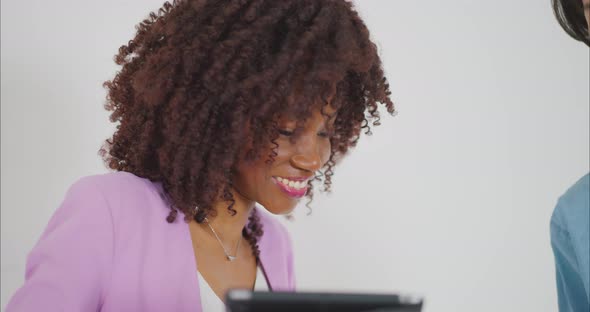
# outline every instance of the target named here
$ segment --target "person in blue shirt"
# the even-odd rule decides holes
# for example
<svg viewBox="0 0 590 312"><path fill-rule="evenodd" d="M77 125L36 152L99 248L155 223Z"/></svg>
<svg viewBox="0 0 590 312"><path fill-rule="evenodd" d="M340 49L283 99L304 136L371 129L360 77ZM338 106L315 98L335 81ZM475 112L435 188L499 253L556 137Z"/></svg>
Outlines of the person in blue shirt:
<svg viewBox="0 0 590 312"><path fill-rule="evenodd" d="M555 258L559 312L590 312L590 191L590 175L586 174L563 195L559 199L551 218L550 226L552 247ZM552 0L554 13L563 29L573 38L590 46L590 0Z"/></svg>

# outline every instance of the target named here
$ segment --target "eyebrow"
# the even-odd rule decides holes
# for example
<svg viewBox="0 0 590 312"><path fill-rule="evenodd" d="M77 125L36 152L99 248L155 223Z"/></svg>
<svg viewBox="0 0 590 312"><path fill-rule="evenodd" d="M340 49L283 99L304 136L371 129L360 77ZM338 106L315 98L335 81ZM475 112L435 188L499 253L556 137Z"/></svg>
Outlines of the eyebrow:
<svg viewBox="0 0 590 312"><path fill-rule="evenodd" d="M328 119L332 119L338 115L338 113L337 111L331 114L328 114L323 111L323 110L319 112L325 117L328 117ZM280 118L291 119L296 119L293 114L289 113L288 114L282 115L281 114Z"/></svg>

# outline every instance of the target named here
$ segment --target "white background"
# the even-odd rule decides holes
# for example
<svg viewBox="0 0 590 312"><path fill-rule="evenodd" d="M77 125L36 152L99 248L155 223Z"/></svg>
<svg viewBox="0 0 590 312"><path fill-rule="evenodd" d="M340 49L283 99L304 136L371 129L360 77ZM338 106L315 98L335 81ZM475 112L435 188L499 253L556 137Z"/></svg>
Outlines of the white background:
<svg viewBox="0 0 590 312"><path fill-rule="evenodd" d="M380 47L399 115L389 120L355 150L336 171L333 195L317 197L313 214L307 217L303 208L290 226L295 245L299 289L303 290L409 292L427 296L426 311L557 311L553 261L549 240L549 219L557 197L589 170L589 48L569 38L553 19L549 0L427 1L362 0L356 2ZM111 57L134 33L134 25L162 4L159 0L43 1L2 0L1 7L2 64L1 97L2 132L1 219L1 308L23 281L25 259L70 184L84 175L106 172L96 150L113 129L103 108L105 93L100 83L112 77L117 69Z"/></svg>

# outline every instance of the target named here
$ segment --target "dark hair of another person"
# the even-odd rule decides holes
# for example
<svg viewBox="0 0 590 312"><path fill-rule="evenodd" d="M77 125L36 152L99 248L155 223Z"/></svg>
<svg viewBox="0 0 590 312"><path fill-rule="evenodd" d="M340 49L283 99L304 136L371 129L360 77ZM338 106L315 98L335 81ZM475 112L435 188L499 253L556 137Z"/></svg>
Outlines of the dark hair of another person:
<svg viewBox="0 0 590 312"><path fill-rule="evenodd" d="M213 212L212 205L219 197L228 202L228 211L233 214L232 177L236 164L244 159L244 147L248 147L245 157L250 162L265 156L270 163L276 154L276 139L280 136L276 118L287 112L295 117L300 128L313 111L323 109L331 98L331 104L338 112L331 138L331 158L315 180L323 181L325 189L329 191L335 161L357 143L361 132L370 133L370 125L379 125L378 104L383 104L389 113L395 113L388 86L375 45L370 39L369 31L349 0L181 0L165 4L136 27L137 33L133 39L120 48L114 62L123 67L111 81L104 82L108 93L106 107L111 112L111 121L117 123L116 131L101 149L101 155L110 169L127 172L161 183L172 208L167 222L174 222L179 211L185 214L187 222L193 219L200 223ZM257 215L253 214L244 234L254 247L253 252L258 257L257 239L263 234Z"/></svg>
<svg viewBox="0 0 590 312"><path fill-rule="evenodd" d="M552 0L553 11L559 23L566 32L573 38L584 43L590 47L590 39L589 35L588 24L585 18L583 3L581 0Z"/></svg>

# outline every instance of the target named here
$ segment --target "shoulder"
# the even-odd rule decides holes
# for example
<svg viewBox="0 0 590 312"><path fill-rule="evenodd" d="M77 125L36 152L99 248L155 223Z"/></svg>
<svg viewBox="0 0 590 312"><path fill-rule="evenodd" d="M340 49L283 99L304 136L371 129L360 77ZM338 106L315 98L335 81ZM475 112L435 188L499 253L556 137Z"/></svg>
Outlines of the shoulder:
<svg viewBox="0 0 590 312"><path fill-rule="evenodd" d="M86 191L94 189L99 190L106 196L113 197L111 196L138 195L156 189L155 185L150 181L127 172L114 172L98 175L94 175L83 177L73 184L71 189L78 190L86 190Z"/></svg>
<svg viewBox="0 0 590 312"><path fill-rule="evenodd" d="M573 186L569 188L566 192L561 198L560 200L572 202L572 201L577 202L588 203L589 200L588 195L590 192L590 173L584 176L577 181Z"/></svg>
<svg viewBox="0 0 590 312"><path fill-rule="evenodd" d="M552 228L563 231L580 226L587 227L590 208L590 173L580 179L563 194L559 199L552 216L551 222Z"/></svg>
<svg viewBox="0 0 590 312"><path fill-rule="evenodd" d="M161 220L165 219L170 210L166 204L162 190L159 184L127 172L115 172L105 174L88 176L81 178L71 186L65 198L76 201L81 206L89 204L88 202L92 200L97 200L108 209L115 221L120 220L143 219L151 216L155 216Z"/></svg>

